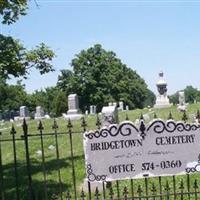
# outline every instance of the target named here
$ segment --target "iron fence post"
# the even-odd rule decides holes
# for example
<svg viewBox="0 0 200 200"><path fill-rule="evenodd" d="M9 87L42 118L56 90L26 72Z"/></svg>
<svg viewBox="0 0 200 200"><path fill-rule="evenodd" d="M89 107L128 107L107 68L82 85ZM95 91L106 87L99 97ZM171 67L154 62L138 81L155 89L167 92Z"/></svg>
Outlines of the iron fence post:
<svg viewBox="0 0 200 200"><path fill-rule="evenodd" d="M29 152L28 136L28 128L25 118L23 121L23 126L22 124L23 130L23 134L24 134L23 136L25 144L26 161L27 170L28 180L28 186L29 190L30 200L35 200L35 196L32 184L31 166Z"/></svg>
<svg viewBox="0 0 200 200"><path fill-rule="evenodd" d="M71 156L72 172L72 176L74 191L74 198L75 200L77 199L76 184L75 169L74 159L73 148L72 133L72 127L73 127L71 123L70 119L69 119L67 127L68 127L69 138L70 142L70 148Z"/></svg>
<svg viewBox="0 0 200 200"><path fill-rule="evenodd" d="M14 127L14 126L13 124L10 132L10 133L12 136L13 147L14 163L15 179L16 190L16 194L17 200L19 200L19 188L18 179L17 164L16 148L15 137L16 131Z"/></svg>
<svg viewBox="0 0 200 200"><path fill-rule="evenodd" d="M56 152L57 168L58 173L59 189L61 200L63 199L62 190L62 183L60 169L60 159L59 161L60 157L59 154L58 139L57 131L58 127L56 120L54 119L53 125L52 128L54 131L55 138Z"/></svg>
<svg viewBox="0 0 200 200"><path fill-rule="evenodd" d="M0 131L0 191L1 189L0 198L2 200L4 200L4 187L3 172L2 157L1 142L1 137L2 133Z"/></svg>
<svg viewBox="0 0 200 200"><path fill-rule="evenodd" d="M45 161L44 150L43 135L43 130L44 128L42 124L41 119L39 122L38 129L40 133L40 141L41 145L42 159L42 167L43 171L44 183L44 190L45 200L47 200L48 197L47 192L47 183L46 172Z"/></svg>

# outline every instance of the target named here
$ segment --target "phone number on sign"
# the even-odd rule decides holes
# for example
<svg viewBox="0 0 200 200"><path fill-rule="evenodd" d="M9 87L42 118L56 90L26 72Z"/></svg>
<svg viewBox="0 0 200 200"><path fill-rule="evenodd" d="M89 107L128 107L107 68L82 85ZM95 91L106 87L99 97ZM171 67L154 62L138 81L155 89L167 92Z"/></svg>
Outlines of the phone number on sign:
<svg viewBox="0 0 200 200"><path fill-rule="evenodd" d="M171 161L161 161L160 163L156 164L152 162L150 162L142 163L142 170L144 171L155 170L156 168L160 168L164 170L165 169L169 169L180 168L182 166L182 162L179 160L173 160Z"/></svg>

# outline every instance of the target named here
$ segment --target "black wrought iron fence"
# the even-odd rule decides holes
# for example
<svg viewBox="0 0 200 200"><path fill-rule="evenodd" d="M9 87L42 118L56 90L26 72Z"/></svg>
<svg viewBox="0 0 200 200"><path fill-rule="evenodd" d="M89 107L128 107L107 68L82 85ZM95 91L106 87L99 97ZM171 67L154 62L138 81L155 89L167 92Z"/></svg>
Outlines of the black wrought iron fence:
<svg viewBox="0 0 200 200"><path fill-rule="evenodd" d="M33 133L29 131L26 120L23 121L21 133L17 133L15 125L11 127L9 136L0 132L0 200L39 200L62 199L60 200L80 199L84 200L89 199L108 199L113 200L128 199L165 200L170 200L175 199L179 200L194 199L200 199L200 191L199 187L200 175L197 173L192 175L188 174L184 176L160 177L152 178L144 177L144 179L134 180L133 179L120 181L108 182L102 182L95 186L86 180L84 181L85 174L83 145L82 147L83 134L87 129L87 122L82 118L81 130L75 130L70 120L67 123L66 129L60 132L56 120L52 120L52 132L46 132L41 120L38 125L38 130ZM101 125L100 121L97 117L96 127L99 129ZM183 120L187 120L185 114ZM51 146L49 151L46 149ZM35 153L37 149L37 154Z"/></svg>

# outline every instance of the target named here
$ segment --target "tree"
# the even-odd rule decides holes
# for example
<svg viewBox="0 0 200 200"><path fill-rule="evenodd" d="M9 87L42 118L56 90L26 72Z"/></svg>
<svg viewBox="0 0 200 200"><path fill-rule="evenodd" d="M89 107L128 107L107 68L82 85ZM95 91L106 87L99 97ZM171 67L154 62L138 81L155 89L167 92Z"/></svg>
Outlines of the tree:
<svg viewBox="0 0 200 200"><path fill-rule="evenodd" d="M49 72L54 70L53 67L50 62L55 55L53 51L49 49L46 45L42 43L32 50L26 50L21 43L17 40L16 40L9 36L5 36L0 34L0 77L6 79L10 78L12 76L16 77L20 77L21 76L26 77L29 72L30 69L33 68L37 69L42 74Z"/></svg>
<svg viewBox="0 0 200 200"><path fill-rule="evenodd" d="M175 105L179 103L179 93L177 92L174 94L169 96L170 102L174 104Z"/></svg>
<svg viewBox="0 0 200 200"><path fill-rule="evenodd" d="M0 78L8 79L12 76L17 77L21 76L26 77L29 72L30 68L34 68L38 70L42 74L47 73L53 71L53 67L51 63L52 59L55 55L53 51L43 43L42 43L32 50L28 50L24 48L20 41L15 39L11 37L0 34ZM0 0L0 14L3 19L2 23L8 24L12 24L18 20L20 15L25 15L26 11L28 2L27 0Z"/></svg>
<svg viewBox="0 0 200 200"><path fill-rule="evenodd" d="M0 0L0 15L2 15L2 23L7 24L11 24L17 21L18 20L20 15L26 15L26 11L28 7L28 1L26 0Z"/></svg>
<svg viewBox="0 0 200 200"><path fill-rule="evenodd" d="M63 92L56 87L49 87L43 90L36 90L34 93L30 94L27 95L26 105L29 107L30 111L35 111L36 106L42 106L46 112L53 116L59 116L64 112L66 112L67 108L67 98L64 92Z"/></svg>
<svg viewBox="0 0 200 200"><path fill-rule="evenodd" d="M200 92L198 91L199 90L191 86L187 86L184 90L185 94L185 98L186 102L190 103L194 103L194 99L195 101L196 99L199 95Z"/></svg>
<svg viewBox="0 0 200 200"><path fill-rule="evenodd" d="M20 81L16 84L18 85L9 85L7 84L3 81L1 81L0 86L0 110L4 111L7 110L19 110L19 107L25 104L27 96L26 92L24 88L24 84L23 86Z"/></svg>
<svg viewBox="0 0 200 200"><path fill-rule="evenodd" d="M145 107L150 106L152 107L155 103L156 97L154 93L150 90L148 88L147 92L147 96L144 102L144 105Z"/></svg>
<svg viewBox="0 0 200 200"><path fill-rule="evenodd" d="M61 116L61 114L66 112L68 107L67 104L67 99L65 93L60 91L58 94L59 95L56 95L53 101L53 114L54 112L56 116Z"/></svg>
<svg viewBox="0 0 200 200"><path fill-rule="evenodd" d="M194 103L195 100L198 101L200 100L200 91L196 88L194 88L194 87L190 85L191 86L185 86L187 87L183 90L185 94L185 101L188 103ZM179 94L177 91L176 93L170 96L170 101L174 104L178 104L179 102Z"/></svg>
<svg viewBox="0 0 200 200"><path fill-rule="evenodd" d="M72 61L71 65L74 71L65 70L61 70L61 74L58 78L57 86L63 91L67 94L72 93L77 93L80 98L80 105L82 109L88 106L93 104L97 105L97 109L99 110L110 101L118 101L122 100L131 108L142 108L148 92L147 86L143 79L134 71L121 62L114 52L104 50L98 43L92 47L86 50L82 50Z"/></svg>

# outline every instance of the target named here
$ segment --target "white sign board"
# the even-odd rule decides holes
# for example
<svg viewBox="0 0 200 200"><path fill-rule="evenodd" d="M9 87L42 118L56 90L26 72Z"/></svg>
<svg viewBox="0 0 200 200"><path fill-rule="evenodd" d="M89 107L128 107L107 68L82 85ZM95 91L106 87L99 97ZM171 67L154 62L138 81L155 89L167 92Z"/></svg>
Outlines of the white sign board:
<svg viewBox="0 0 200 200"><path fill-rule="evenodd" d="M136 126L130 121L126 121L118 125L114 124L99 130L84 132L84 146L86 165L87 177L88 181L109 181L123 179L163 176L183 174L200 171L200 125L196 124L186 124L182 122L175 122L171 120L164 122L161 120L155 120L146 126L141 120L140 126Z"/></svg>

